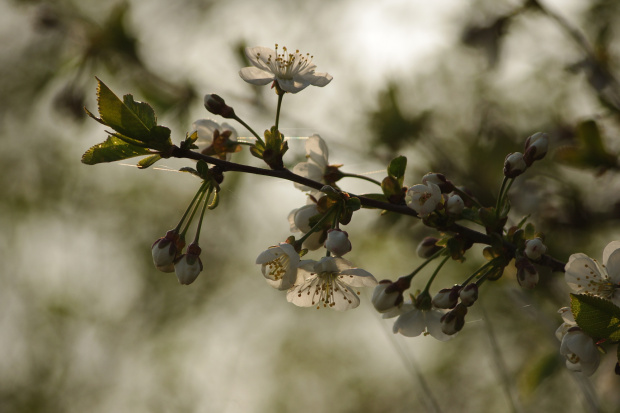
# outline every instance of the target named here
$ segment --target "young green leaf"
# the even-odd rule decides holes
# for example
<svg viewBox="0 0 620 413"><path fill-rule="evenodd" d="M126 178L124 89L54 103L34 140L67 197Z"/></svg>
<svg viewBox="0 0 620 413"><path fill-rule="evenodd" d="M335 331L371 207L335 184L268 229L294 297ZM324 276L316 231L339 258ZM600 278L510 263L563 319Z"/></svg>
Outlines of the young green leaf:
<svg viewBox="0 0 620 413"><path fill-rule="evenodd" d="M587 334L596 339L610 339L614 341L620 340L620 307L614 305L611 301L598 297L586 294L571 294L571 310L578 326Z"/></svg>
<svg viewBox="0 0 620 413"><path fill-rule="evenodd" d="M151 106L146 103L135 101L131 95L124 95L122 102L101 80L97 79L98 83L97 94L98 107L100 118L98 118L89 111L85 110L89 116L101 123L112 128L119 133L127 137L147 144L150 148L162 150L172 145L170 138L170 129L156 124L156 116Z"/></svg>
<svg viewBox="0 0 620 413"><path fill-rule="evenodd" d="M406 168L407 162L407 158L404 156L398 156L391 161L388 167L388 175L394 178L398 181L399 186L402 186Z"/></svg>
<svg viewBox="0 0 620 413"><path fill-rule="evenodd" d="M131 144L122 140L115 136L109 136L106 141L90 148L82 157L82 163L92 165L104 162L111 162L143 155L147 155L151 153L148 149Z"/></svg>
<svg viewBox="0 0 620 413"><path fill-rule="evenodd" d="M151 166L159 160L161 159L161 155L154 155L147 157L140 160L137 165L139 169L145 169Z"/></svg>

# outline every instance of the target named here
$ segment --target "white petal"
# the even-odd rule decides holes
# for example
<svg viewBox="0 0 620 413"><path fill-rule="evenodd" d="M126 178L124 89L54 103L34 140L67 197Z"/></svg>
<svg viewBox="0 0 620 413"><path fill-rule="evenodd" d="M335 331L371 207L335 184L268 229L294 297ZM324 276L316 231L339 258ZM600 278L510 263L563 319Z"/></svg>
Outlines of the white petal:
<svg viewBox="0 0 620 413"><path fill-rule="evenodd" d="M351 269L342 271L339 277L340 280L350 286L355 287L375 287L378 283L375 277L370 273L362 269L358 268Z"/></svg>
<svg viewBox="0 0 620 413"><path fill-rule="evenodd" d="M323 87L330 83L333 78L332 76L327 73L318 73L314 72L310 80L310 84L314 86Z"/></svg>
<svg viewBox="0 0 620 413"><path fill-rule="evenodd" d="M602 280L602 276L596 263L596 262L586 255L581 253L570 255L568 262L565 267L565 280L570 288L577 293L590 291L593 280L599 281Z"/></svg>
<svg viewBox="0 0 620 413"><path fill-rule="evenodd" d="M195 121L192 125L192 130L196 131L200 140L206 141L206 144L209 145L213 140L213 135L214 131L220 129L220 125L216 122L212 120L208 119L202 119Z"/></svg>
<svg viewBox="0 0 620 413"><path fill-rule="evenodd" d="M322 182L324 174L323 170L313 162L301 162L294 166L292 172L303 177L310 179L315 181ZM314 190L315 189L298 183L294 183L295 187L300 190L305 192Z"/></svg>
<svg viewBox="0 0 620 413"><path fill-rule="evenodd" d="M336 282L335 285L337 288L333 296L334 304L331 308L337 311L343 311L355 308L359 306L360 300L356 292L345 285L341 283Z"/></svg>
<svg viewBox="0 0 620 413"><path fill-rule="evenodd" d="M307 156L317 165L323 170L328 166L328 156L329 156L327 144L325 142L317 133L307 139L305 144L305 148Z"/></svg>
<svg viewBox="0 0 620 413"><path fill-rule="evenodd" d="M271 57L271 61L274 61L276 57L276 54L274 50L269 48L263 47L245 47L245 54L248 59L250 63L258 68L271 72L271 68L267 62Z"/></svg>
<svg viewBox="0 0 620 413"><path fill-rule="evenodd" d="M298 82L293 79L284 79L278 78L278 83L282 90L286 91L287 92L295 94L309 86L309 83L304 83Z"/></svg>
<svg viewBox="0 0 620 413"><path fill-rule="evenodd" d="M426 325L428 333L434 338L440 341L447 341L453 338L456 334L452 335L448 335L443 332L441 326L441 318L445 313L441 311L435 310L434 309L429 311L424 312L426 320Z"/></svg>
<svg viewBox="0 0 620 413"><path fill-rule="evenodd" d="M607 272L612 283L616 284L620 283L620 241L614 241L607 245L603 253L603 262L606 267Z"/></svg>
<svg viewBox="0 0 620 413"><path fill-rule="evenodd" d="M239 74L242 79L249 83L257 85L264 85L268 84L274 80L275 76L271 73L260 69L255 67L245 67L240 70Z"/></svg>
<svg viewBox="0 0 620 413"><path fill-rule="evenodd" d="M412 309L414 310L404 313L399 316L394 325L393 328L394 333L400 333L408 337L415 337L420 335L425 330L426 326L424 317L421 311L416 308Z"/></svg>
<svg viewBox="0 0 620 413"><path fill-rule="evenodd" d="M319 303L319 295L320 281L315 274L307 279L304 283L295 286L288 290L287 295L287 301L301 307L308 307L320 304Z"/></svg>

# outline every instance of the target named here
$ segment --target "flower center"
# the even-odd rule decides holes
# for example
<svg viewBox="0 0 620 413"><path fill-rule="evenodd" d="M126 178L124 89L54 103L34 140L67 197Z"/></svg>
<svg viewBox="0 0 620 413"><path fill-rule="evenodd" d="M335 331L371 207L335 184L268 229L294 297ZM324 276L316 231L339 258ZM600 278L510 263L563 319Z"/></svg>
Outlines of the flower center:
<svg viewBox="0 0 620 413"><path fill-rule="evenodd" d="M279 53L278 44L275 44L275 57L270 55L267 59L267 63L276 76L283 79L292 79L297 74L298 74L310 66L312 61L313 56L308 53L304 55L297 50L293 53L289 53L286 47L282 47L282 53Z"/></svg>
<svg viewBox="0 0 620 413"><path fill-rule="evenodd" d="M290 259L287 254L282 254L273 260L263 264L263 273L273 280L277 281L283 278L290 264Z"/></svg>
<svg viewBox="0 0 620 413"><path fill-rule="evenodd" d="M429 192L425 192L421 194L418 200L419 203L422 207L432 196L433 195Z"/></svg>
<svg viewBox="0 0 620 413"><path fill-rule="evenodd" d="M323 272L317 274L315 279L311 281L308 285L300 289L298 293L298 297L301 297L303 293L312 296L312 305L317 305L316 309L319 309L322 302L324 307L334 307L336 298L340 295L351 305L352 301L345 293L346 289L338 280L339 274L338 272Z"/></svg>

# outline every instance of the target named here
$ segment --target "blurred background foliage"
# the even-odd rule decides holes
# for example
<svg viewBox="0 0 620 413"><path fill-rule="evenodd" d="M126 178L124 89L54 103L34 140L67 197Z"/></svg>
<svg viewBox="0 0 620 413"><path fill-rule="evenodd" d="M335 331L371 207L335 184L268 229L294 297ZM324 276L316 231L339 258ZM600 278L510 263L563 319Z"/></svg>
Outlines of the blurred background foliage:
<svg viewBox="0 0 620 413"><path fill-rule="evenodd" d="M120 2L23 0L1 4L0 128L3 196L0 200L2 279L0 294L0 412L265 412L331 412L490 411L615 411L620 402L613 354L605 358L598 372L589 380L565 370L554 331L561 321L555 311L569 302L562 275L543 272L537 290L521 291L509 270L501 280L485 286L462 334L445 344L426 337L411 339L391 335L391 323L381 320L365 299L359 309L342 314L296 308L265 284L253 260L260 251L288 236L287 213L306 201L291 183L227 174L221 206L205 218L202 256L206 270L191 287L180 287L174 276L158 273L152 266L149 245L175 224L199 184L191 176L172 172L186 163L170 160L146 172L120 164L86 167L79 162L82 153L106 135L98 123L85 121L84 107L95 108L95 75L117 92L150 102L179 142L194 120L205 116L201 95L216 92L256 129L269 128L276 104L271 91L246 85L238 77L244 45L286 44L313 53L320 70L334 75L334 82L324 89L312 88L285 98L281 130L293 138L320 133L330 147L330 163L345 163L344 171L382 178L387 161L400 154L410 158L406 184L416 184L427 171L442 172L490 206L499 187L504 156L521 149L526 136L540 130L550 133L552 153L517 180L511 191L514 223L527 214L546 235L550 254L565 261L572 252L584 252L599 258L604 244L620 237L620 183L618 176L620 93L618 82L620 4L614 0L530 1L371 1L302 2L229 0L133 1ZM382 279L406 275L420 262L412 251L429 231L409 218L361 211L347 228L355 246L348 258ZM464 265L448 264L436 283L438 289L463 280L482 261L475 247ZM290 165L303 156L303 140L291 139ZM342 187L353 192L375 191L365 183L344 181ZM428 275L420 274L413 288L422 288ZM254 162L244 152L236 161Z"/></svg>

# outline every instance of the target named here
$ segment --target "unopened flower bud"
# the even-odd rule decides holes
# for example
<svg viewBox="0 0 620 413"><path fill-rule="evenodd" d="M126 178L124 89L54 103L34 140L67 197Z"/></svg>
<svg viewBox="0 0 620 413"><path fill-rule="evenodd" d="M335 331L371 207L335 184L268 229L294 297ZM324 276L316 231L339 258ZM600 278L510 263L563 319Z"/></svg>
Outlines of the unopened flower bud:
<svg viewBox="0 0 620 413"><path fill-rule="evenodd" d="M438 173L428 173L422 177L422 183L425 184L432 183L436 185L440 188L442 193L448 193L453 191L455 187L453 183L446 178L444 174Z"/></svg>
<svg viewBox="0 0 620 413"><path fill-rule="evenodd" d="M527 257L532 260L536 261L546 252L547 248L543 243L541 238L536 238L525 241L525 247L524 252Z"/></svg>
<svg viewBox="0 0 620 413"><path fill-rule="evenodd" d="M544 158L548 150L549 138L547 134L541 132L537 132L527 138L525 144L524 157L525 163L529 166L535 161Z"/></svg>
<svg viewBox="0 0 620 413"><path fill-rule="evenodd" d="M441 289L432 299L432 305L437 308L446 309L451 309L456 306L458 302L460 286L456 284L454 287Z"/></svg>
<svg viewBox="0 0 620 413"><path fill-rule="evenodd" d="M446 210L449 214L456 215L460 215L464 209L465 205L462 199L459 195L453 194L448 197L446 204Z"/></svg>
<svg viewBox="0 0 620 413"><path fill-rule="evenodd" d="M153 261L157 269L163 272L174 272L174 262L177 250L177 242L180 238L178 233L172 229L164 236L155 241L152 246L152 253Z"/></svg>
<svg viewBox="0 0 620 413"><path fill-rule="evenodd" d="M459 296L462 304L468 307L474 304L478 297L478 285L474 283L470 283L460 290Z"/></svg>
<svg viewBox="0 0 620 413"><path fill-rule="evenodd" d="M236 116L234 110L230 106L226 105L224 99L219 96L215 94L208 94L204 96L204 105L207 110L213 114L220 115L225 118L235 118Z"/></svg>
<svg viewBox="0 0 620 413"><path fill-rule="evenodd" d="M194 282L202 270L203 266L199 256L201 252L200 247L196 244L190 244L187 249L187 253L182 255L178 261L174 265L175 272L180 283L184 285L188 285Z"/></svg>
<svg viewBox="0 0 620 413"><path fill-rule="evenodd" d="M504 167L503 171L505 176L509 178L514 178L520 175L527 169L527 165L523 157L523 154L519 152L515 152L508 155L505 159Z"/></svg>
<svg viewBox="0 0 620 413"><path fill-rule="evenodd" d="M382 280L375 288L371 300L376 310L380 313L386 313L391 311L400 306L403 302L403 292L410 287L410 278L402 277L395 282L388 280Z"/></svg>
<svg viewBox="0 0 620 413"><path fill-rule="evenodd" d="M331 229L327 231L327 237L324 245L327 250L335 256L340 257L345 254L351 251L352 247L351 243L348 237L348 233L339 229Z"/></svg>
<svg viewBox="0 0 620 413"><path fill-rule="evenodd" d="M537 284L539 280L539 275L536 269L532 263L525 257L522 257L516 261L515 265L517 269L517 280L520 286L526 289L533 289Z"/></svg>
<svg viewBox="0 0 620 413"><path fill-rule="evenodd" d="M420 243L417 248L417 252L418 256L425 259L429 258L444 247L437 246L436 243L439 239L432 237L425 237Z"/></svg>
<svg viewBox="0 0 620 413"><path fill-rule="evenodd" d="M449 335L453 335L460 331L464 327L465 317L468 311L466 306L460 303L452 310L442 316L440 320L441 324L441 329L443 333Z"/></svg>

